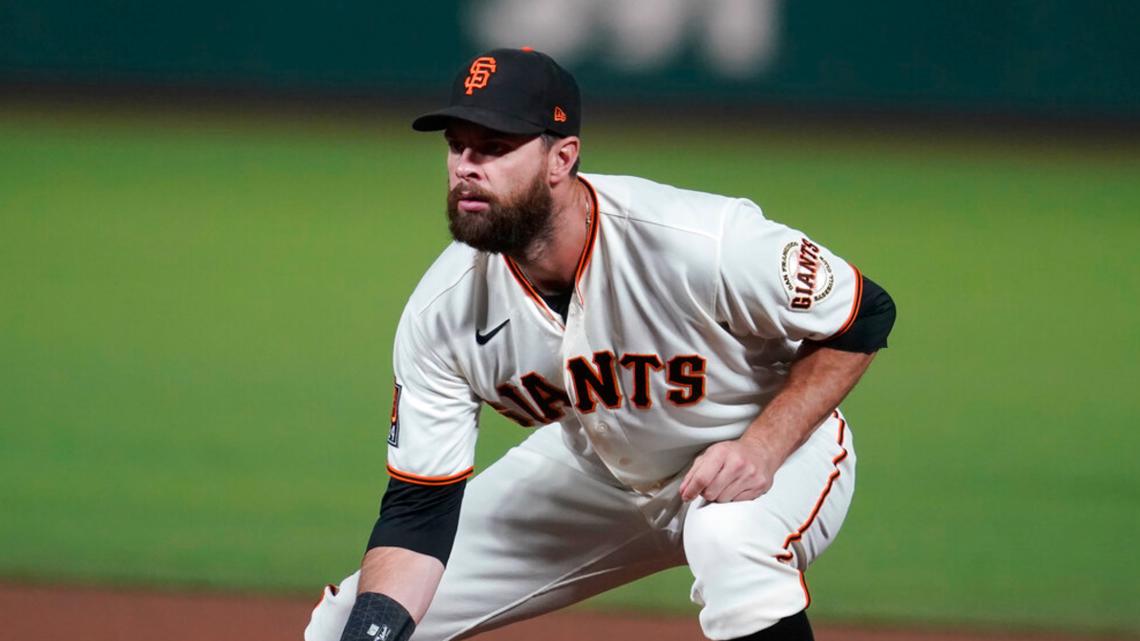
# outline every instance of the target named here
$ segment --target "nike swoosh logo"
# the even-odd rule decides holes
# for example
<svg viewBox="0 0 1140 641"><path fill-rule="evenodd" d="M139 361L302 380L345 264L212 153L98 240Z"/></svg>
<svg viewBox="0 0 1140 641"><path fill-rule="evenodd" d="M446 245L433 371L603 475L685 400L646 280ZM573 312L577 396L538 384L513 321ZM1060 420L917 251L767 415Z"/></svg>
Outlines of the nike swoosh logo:
<svg viewBox="0 0 1140 641"><path fill-rule="evenodd" d="M509 317L508 319L496 327L486 334L481 334L479 330L476 328L475 338L478 345L482 346L488 342L501 330L510 322Z"/></svg>

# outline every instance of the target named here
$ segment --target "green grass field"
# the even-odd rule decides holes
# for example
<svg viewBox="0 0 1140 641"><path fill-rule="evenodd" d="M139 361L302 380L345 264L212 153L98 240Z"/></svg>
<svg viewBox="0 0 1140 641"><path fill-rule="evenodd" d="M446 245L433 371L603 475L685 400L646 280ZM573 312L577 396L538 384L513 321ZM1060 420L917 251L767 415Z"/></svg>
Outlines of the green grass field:
<svg viewBox="0 0 1140 641"><path fill-rule="evenodd" d="M372 123L325 118L81 112L6 108L0 116L0 577L312 592L357 564L384 484L384 440L390 400L390 340L405 298L444 243L442 141L411 133L401 118ZM901 309L892 343L845 406L855 432L860 464L858 493L842 537L809 574L816 618L1140 632L1140 559L1133 542L1140 516L1136 394L1140 269L1132 252L1140 239L1140 151L1135 146L956 139L951 135L657 129L601 124L586 129L584 171L640 175L688 187L752 197L774 218L806 230L889 288ZM605 596L598 605L688 610L688 573L682 568ZM482 436L478 465L484 467L525 432L489 415Z"/></svg>

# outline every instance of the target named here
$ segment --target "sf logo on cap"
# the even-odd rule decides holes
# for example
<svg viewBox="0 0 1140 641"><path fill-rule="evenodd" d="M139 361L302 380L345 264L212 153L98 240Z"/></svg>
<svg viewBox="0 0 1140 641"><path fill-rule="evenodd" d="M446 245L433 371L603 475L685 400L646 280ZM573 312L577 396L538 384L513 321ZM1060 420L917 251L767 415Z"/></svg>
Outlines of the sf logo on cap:
<svg viewBox="0 0 1140 641"><path fill-rule="evenodd" d="M469 71L470 72L464 82L467 95L472 95L474 89L481 89L487 86L490 77L496 70L496 60L492 57L484 56L475 59L471 65Z"/></svg>

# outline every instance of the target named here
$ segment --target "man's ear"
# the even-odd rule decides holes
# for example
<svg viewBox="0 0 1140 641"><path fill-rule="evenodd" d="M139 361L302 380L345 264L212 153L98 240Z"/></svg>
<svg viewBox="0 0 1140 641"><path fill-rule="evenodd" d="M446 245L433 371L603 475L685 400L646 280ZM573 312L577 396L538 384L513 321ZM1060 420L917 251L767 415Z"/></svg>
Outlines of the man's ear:
<svg viewBox="0 0 1140 641"><path fill-rule="evenodd" d="M556 140L549 151L550 178L553 185L571 178L571 172L579 157L580 145L580 139L576 136L570 136Z"/></svg>

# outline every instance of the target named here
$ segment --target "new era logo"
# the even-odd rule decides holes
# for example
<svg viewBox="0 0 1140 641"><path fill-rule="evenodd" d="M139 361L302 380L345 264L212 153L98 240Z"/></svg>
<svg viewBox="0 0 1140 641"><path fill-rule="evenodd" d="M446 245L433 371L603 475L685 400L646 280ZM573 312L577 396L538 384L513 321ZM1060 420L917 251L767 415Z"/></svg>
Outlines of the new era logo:
<svg viewBox="0 0 1140 641"><path fill-rule="evenodd" d="M560 106L555 106L553 117L556 122L567 122L567 115Z"/></svg>

